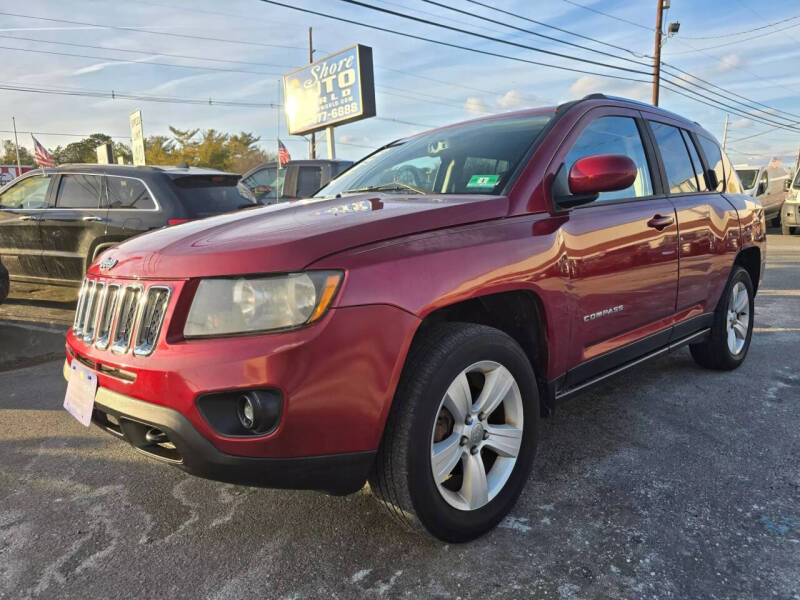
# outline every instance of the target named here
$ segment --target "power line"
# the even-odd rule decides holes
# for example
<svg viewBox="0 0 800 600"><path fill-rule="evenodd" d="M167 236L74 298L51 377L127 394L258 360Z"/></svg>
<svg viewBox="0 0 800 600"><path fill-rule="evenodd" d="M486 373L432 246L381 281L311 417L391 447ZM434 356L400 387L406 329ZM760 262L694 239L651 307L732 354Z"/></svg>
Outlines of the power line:
<svg viewBox="0 0 800 600"><path fill-rule="evenodd" d="M800 15L789 17L758 27L746 30L710 36L686 36L681 33L681 39L698 40L719 39L746 34L761 30L794 20L800 19Z"/></svg>
<svg viewBox="0 0 800 600"><path fill-rule="evenodd" d="M741 98L747 102L761 106L769 110L766 111L755 107L750 107L756 109L776 117L777 115L768 111L772 111L783 114L796 119L800 119L800 115L782 110L745 97L695 75L668 63L662 62L663 66L667 67L667 70L674 70L689 76L698 81L702 82L728 94ZM738 102L741 104L746 104L742 102Z"/></svg>
<svg viewBox="0 0 800 600"><path fill-rule="evenodd" d="M726 99L735 103L768 115L767 120L774 123L770 118L775 116L772 112L768 112L758 108L756 104L767 108L771 111L778 110L778 112L786 112L755 101L752 101L745 97L738 94L733 94L743 99L748 102L743 102L722 93L728 91L721 87L696 77L694 78L708 84L722 91L715 91L698 84L694 84L706 91L721 95ZM466 1L476 3L509 16L526 19L520 15L512 12L494 8L474 0L468 0ZM505 25L524 32L536 34L528 30L518 28L512 25ZM440 6L446 7L433 0L423 0ZM676 67L672 67L675 69L693 77L691 74ZM800 115L794 115L790 113L785 113L799 118ZM450 9L459 12L464 12L457 9ZM353 0L342 0L350 3ZM751 115L748 113L749 116L757 117L757 115Z"/></svg>
<svg viewBox="0 0 800 600"><path fill-rule="evenodd" d="M257 108L261 109L265 108L280 109L281 105L270 103L259 103L206 99L195 99L165 96L156 96L141 94L133 94L111 90L110 91L56 88L45 88L21 85L14 85L4 82L0 87L3 90L54 95L90 97L112 100L123 99L149 102L230 107Z"/></svg>
<svg viewBox="0 0 800 600"><path fill-rule="evenodd" d="M17 130L17 133L47 136L58 136L71 137L88 138L96 134L83 134L61 133L49 132L29 131ZM131 139L130 136L107 135L107 137L114 139ZM0 130L0 133L13 133L13 130Z"/></svg>
<svg viewBox="0 0 800 600"><path fill-rule="evenodd" d="M66 23L70 24L87 26L97 28L112 29L126 31L133 31L141 33L207 41L212 41L235 44L274 48L298 49L305 50L305 47L264 43L248 41L219 38L169 32L152 31L147 29L131 27L100 24L62 19L43 17L17 13L6 12L0 11L0 15L31 19L52 22Z"/></svg>
<svg viewBox="0 0 800 600"><path fill-rule="evenodd" d="M159 51L138 50L130 49L118 48L60 41L56 41L0 34L0 38L4 38L30 42L61 45L84 48L96 49L124 53L147 54L151 56L158 56L223 63L242 64L254 66L274 67L292 69L293 65L274 64L215 58L187 55L166 53Z"/></svg>
<svg viewBox="0 0 800 600"><path fill-rule="evenodd" d="M747 136L739 138L728 140L728 144L737 143L743 141L763 135L771 132L775 132L778 128L777 127L773 127L766 130Z"/></svg>
<svg viewBox="0 0 800 600"><path fill-rule="evenodd" d="M208 71L211 72L236 73L251 74L271 76L280 76L280 73L272 73L234 69L219 68L215 67L194 65L182 65L171 63L165 63L146 60L130 60L91 55L87 55L61 52L49 50L9 47L0 45L0 49L15 51L52 55L65 56L120 63L129 64L137 64L161 66L173 68Z"/></svg>
<svg viewBox="0 0 800 600"><path fill-rule="evenodd" d="M550 64L475 48L426 37L369 24L358 21L288 4L274 0L259 0L265 3L342 22L421 41L489 56L545 67L620 80L643 82L643 80L630 77Z"/></svg>
<svg viewBox="0 0 800 600"><path fill-rule="evenodd" d="M631 73L649 75L649 72L639 70L617 65L613 65L589 59L540 48L471 31L439 23L411 15L380 7L356 0L340 0L340 1L383 13L388 14L443 29L469 35L478 38L519 48L579 62L623 71Z"/></svg>
<svg viewBox="0 0 800 600"><path fill-rule="evenodd" d="M586 46L557 38L527 29L522 28L502 22L497 22L502 26L559 43L591 52L649 67L650 64L624 57ZM466 0L466 1L503 14L521 19L541 26L550 27L551 26L539 21L534 20L512 12L491 6L476 0ZM455 12L480 19L483 18L478 15L456 8L448 6L434 0L423 0L423 1L449 10ZM577 34L561 28L553 28L559 31L568 33L572 35L578 35L594 42L604 44L598 40ZM636 56L633 51L617 46L613 47L621 49Z"/></svg>
<svg viewBox="0 0 800 600"><path fill-rule="evenodd" d="M652 33L655 29L630 20L586 6L572 0L562 0L562 1L571 5L618 21L623 22L636 27L647 30Z"/></svg>
<svg viewBox="0 0 800 600"><path fill-rule="evenodd" d="M767 36L800 26L800 23L796 23L789 26L763 33L750 37L743 38L728 42L716 45L708 46L701 48L696 48L690 51L672 53L676 55L685 54L730 46L731 45L738 44L755 39Z"/></svg>

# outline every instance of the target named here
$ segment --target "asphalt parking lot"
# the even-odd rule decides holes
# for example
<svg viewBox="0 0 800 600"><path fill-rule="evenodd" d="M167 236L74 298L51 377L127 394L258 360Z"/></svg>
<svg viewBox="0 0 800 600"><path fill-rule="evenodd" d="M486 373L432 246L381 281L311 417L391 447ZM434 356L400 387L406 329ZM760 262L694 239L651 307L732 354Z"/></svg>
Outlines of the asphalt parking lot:
<svg viewBox="0 0 800 600"><path fill-rule="evenodd" d="M0 314L0 598L250 598L389 597L438 598L707 598L800 599L800 237L769 236L768 268L756 304L756 328L747 362L736 372L722 374L698 369L686 349L626 373L569 401L544 426L535 468L520 502L497 531L466 545L443 545L396 528L366 490L344 499L315 493L243 488L197 479L155 462L96 429L85 429L61 408L66 385L61 376L63 331L71 319L70 290L18 287Z"/></svg>

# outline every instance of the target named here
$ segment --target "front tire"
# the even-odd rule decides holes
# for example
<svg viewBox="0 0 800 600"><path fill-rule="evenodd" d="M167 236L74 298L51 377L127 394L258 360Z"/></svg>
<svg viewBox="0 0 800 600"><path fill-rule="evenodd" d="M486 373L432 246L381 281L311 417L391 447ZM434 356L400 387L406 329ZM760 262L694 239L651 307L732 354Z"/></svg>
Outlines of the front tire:
<svg viewBox="0 0 800 600"><path fill-rule="evenodd" d="M531 469L538 438L539 398L533 369L522 348L508 335L493 328L474 324L446 323L435 326L420 335L411 348L387 423L374 470L369 481L374 493L400 522L447 542L466 542L488 532L510 511L522 491Z"/></svg>
<svg viewBox="0 0 800 600"><path fill-rule="evenodd" d="M744 268L736 266L733 271L714 315L710 336L704 343L690 345L691 354L697 363L706 368L718 370L734 370L744 361L748 351L752 335L754 319L754 289L749 274Z"/></svg>

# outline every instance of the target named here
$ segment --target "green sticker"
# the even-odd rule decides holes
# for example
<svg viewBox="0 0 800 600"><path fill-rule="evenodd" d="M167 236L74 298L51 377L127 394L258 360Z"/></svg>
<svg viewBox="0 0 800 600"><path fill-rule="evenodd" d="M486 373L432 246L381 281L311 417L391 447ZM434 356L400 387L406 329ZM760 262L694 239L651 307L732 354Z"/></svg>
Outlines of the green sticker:
<svg viewBox="0 0 800 600"><path fill-rule="evenodd" d="M466 186L468 188L494 188L499 179L499 174L494 174L492 175L472 175Z"/></svg>

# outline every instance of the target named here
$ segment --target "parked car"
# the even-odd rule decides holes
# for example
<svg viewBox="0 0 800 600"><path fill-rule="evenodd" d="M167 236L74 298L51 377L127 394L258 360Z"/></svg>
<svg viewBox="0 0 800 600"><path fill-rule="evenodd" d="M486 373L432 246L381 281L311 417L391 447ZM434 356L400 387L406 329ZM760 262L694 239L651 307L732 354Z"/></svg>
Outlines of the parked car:
<svg viewBox="0 0 800 600"><path fill-rule="evenodd" d="M527 481L536 452L540 416L551 415L558 402L625 369L688 345L696 362L709 369L735 370L747 355L753 329L753 301L764 269L766 233L763 207L740 189L738 177L713 136L694 122L643 103L595 95L560 106L493 116L429 131L384 146L321 189L312 201L217 217L151 233L123 242L91 266L83 287L64 365L73 411L151 456L200 476L241 484L354 492L366 483L398 519L449 542L473 539L497 524L511 509Z"/></svg>
<svg viewBox="0 0 800 600"><path fill-rule="evenodd" d="M764 208L767 221L772 225L779 226L781 217L781 209L786 198L787 190L787 184L791 177L783 168L777 167L741 165L735 165L735 169L738 175L745 193L757 199Z"/></svg>
<svg viewBox="0 0 800 600"><path fill-rule="evenodd" d="M211 169L167 167L137 167L114 165L65 165L54 168L29 172L0 189L0 256L12 279L79 286L89 263L104 250L138 233L190 220L257 205L251 193L243 187L236 187L240 176Z"/></svg>
<svg viewBox="0 0 800 600"><path fill-rule="evenodd" d="M781 212L781 229L783 235L789 235L796 232L800 229L800 169L797 170L788 192L787 197Z"/></svg>
<svg viewBox="0 0 800 600"><path fill-rule="evenodd" d="M254 194L261 204L273 204L310 197L325 184L352 165L352 161L340 160L312 159L290 161L278 171L276 161L262 163L245 173L242 177L242 181Z"/></svg>

